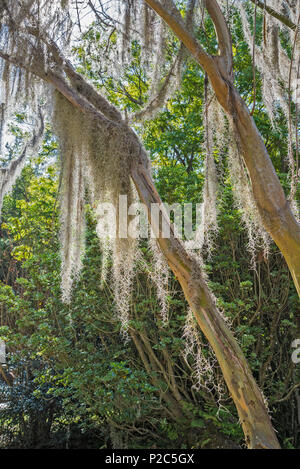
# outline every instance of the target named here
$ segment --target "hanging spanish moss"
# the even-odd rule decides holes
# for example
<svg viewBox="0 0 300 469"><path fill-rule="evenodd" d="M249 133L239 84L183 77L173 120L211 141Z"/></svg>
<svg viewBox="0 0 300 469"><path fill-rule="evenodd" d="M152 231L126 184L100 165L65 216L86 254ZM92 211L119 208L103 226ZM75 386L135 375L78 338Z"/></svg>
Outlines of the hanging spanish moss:
<svg viewBox="0 0 300 469"><path fill-rule="evenodd" d="M142 0L117 0L117 6L112 13L112 25L105 33L109 38L111 33L116 31L117 39L116 44L112 41L108 41L109 45L105 50L105 54L101 59L103 66L116 83L126 87L126 77L122 83L123 70L130 70L132 62L132 45L140 44L140 63L143 75L148 87L148 98L139 110L128 117L131 122L142 122L155 116L180 87L185 62L187 56L185 47L175 42L164 21ZM188 0L184 17L184 21L189 28L194 28L194 18L197 13L196 0ZM98 63L94 63L95 71L98 70Z"/></svg>
<svg viewBox="0 0 300 469"><path fill-rule="evenodd" d="M205 137L204 141L206 158L205 159L205 178L203 192L203 202L201 206L201 223L197 230L195 242L188 243L189 247L203 251L204 246L209 258L214 250L214 240L218 232L218 197L222 186L221 182L224 175L220 169L222 161L222 155L227 155L229 176L233 187L233 193L235 204L241 214L242 221L246 229L248 238L248 249L251 256L251 264L254 269L256 265L256 254L258 249L262 249L266 257L268 255L270 239L264 228L260 215L256 206L250 181L245 164L242 157L242 153L237 143L238 139L235 133L233 123L228 120L213 94L207 89L206 93L204 115L204 129ZM216 156L219 160L218 167L215 161Z"/></svg>
<svg viewBox="0 0 300 469"><path fill-rule="evenodd" d="M153 51L154 58L153 67L153 71L150 77L151 87L149 93L151 98L143 109L134 114L131 118L132 121L142 122L155 117L155 116L180 87L181 83L184 65L187 54L185 47L182 43L174 60L170 67L169 71L166 76L164 72L165 67L167 50L167 29L164 21L160 18L157 34L158 40ZM193 28L195 12L196 0L188 0L186 8L185 19L185 23L189 30ZM149 35L149 32L144 30L145 37ZM153 22L151 33L153 38ZM147 52L147 48L143 49Z"/></svg>
<svg viewBox="0 0 300 469"><path fill-rule="evenodd" d="M136 239L124 236L119 231L119 218L112 219L119 213L119 195L126 195L128 208L135 199L130 178L131 155L133 142L126 137L126 130L120 126L113 126L110 120L99 121L92 110L84 115L59 93L55 92L52 116L55 133L59 139L61 159L60 209L61 271L62 300L70 303L72 286L80 274L84 254L85 226L84 208L86 194L88 194L95 212L97 223L96 231L99 237L103 256L102 261L101 284L103 285L110 269L110 259L112 259L112 267L111 271L116 309L124 332L128 328L132 282L134 277L138 243ZM14 110L17 102L23 102L33 114L40 103L40 97L46 95L53 97L44 80L32 77L31 72L43 78L50 70L52 57L63 67L67 64L57 53L57 48L50 40L62 33L61 43L68 44L72 27L69 15L67 2L63 2L63 11L59 2L27 1L23 9L17 7L13 11L6 11L8 23L11 29L1 28L1 54L21 54L27 65L21 69L6 61L2 64L2 124L7 122L9 109ZM25 163L30 146L36 151L37 142L35 138L26 145L20 156L10 166L1 170L1 200L13 184ZM132 1L126 5L123 1L125 7L122 39L124 52L123 57L126 61L132 26L132 19L137 17L137 9ZM157 262L155 276L157 280L159 300L162 306L162 314L165 318L166 311L162 290L167 276L165 267L161 262ZM40 27L40 31L32 30L32 37L17 35L15 31L31 28L32 22ZM103 203L113 208L106 221L102 213ZM105 225L115 224L115 232L105 236ZM147 12L148 20L144 22L144 29L150 28L154 15ZM76 79L73 74L69 77L71 81ZM50 108L45 108L49 116ZM119 116L114 112L113 119ZM161 274L158 272L161 263ZM86 91L93 93L92 89ZM65 79L62 75L59 79Z"/></svg>
<svg viewBox="0 0 300 469"><path fill-rule="evenodd" d="M55 110L53 118L56 133L59 139L61 156L61 179L60 202L60 235L62 264L61 268L62 278L61 284L62 294L62 299L67 302L70 302L71 296L72 283L78 276L82 266L82 257L84 249L84 194L85 190L84 175L84 153L85 149L83 145L84 139L81 134L82 130L82 119L79 111L75 110L59 93L55 93Z"/></svg>
<svg viewBox="0 0 300 469"><path fill-rule="evenodd" d="M64 301L70 301L72 283L78 277L82 264L82 257L84 253L84 207L85 187L88 191L98 220L96 231L99 237L103 253L103 264L102 283L105 279L108 259L111 253L113 261L112 271L114 288L114 298L117 310L124 330L128 328L128 317L130 305L130 296L134 271L136 247L136 240L132 238L121 238L119 231L119 220L116 216L119 212L119 194L126 194L129 206L134 200L130 179L130 142L126 142L116 129L109 137L106 127L102 128L93 116L84 115L78 111L60 94L56 92L55 110L53 118L57 135L59 137L62 161L61 204L61 230L62 262L62 297ZM104 232L110 226L115 227L115 232ZM109 209L105 216L102 212L103 204Z"/></svg>
<svg viewBox="0 0 300 469"><path fill-rule="evenodd" d="M151 42L152 38L151 32L153 28L153 25L156 19L156 16L154 11L144 2L143 2L141 6L141 28L143 40L143 46L145 50L149 50L151 46Z"/></svg>
<svg viewBox="0 0 300 469"><path fill-rule="evenodd" d="M217 376L217 372L218 368L216 360L213 353L210 349L208 345L204 343L201 337L201 333L196 322L194 315L191 309L188 309L182 337L184 341L185 347L183 353L184 358L188 366L192 366L193 378L195 383L192 387L198 391L202 389L213 395L217 403L221 405L225 390L224 383L220 376Z"/></svg>
<svg viewBox="0 0 300 469"><path fill-rule="evenodd" d="M299 179L295 157L299 151L298 142L299 123L297 113L295 117L292 112L295 87L298 82L300 61L300 36L299 32L300 16L300 6L299 2L291 2L276 0L269 0L267 5L279 13L283 13L296 26L295 30L287 28L278 20L272 16L265 13L262 40L261 45L257 44L253 46L253 35L251 31L250 20L246 10L244 2L238 2L238 6L241 16L244 34L246 40L254 55L253 59L262 77L262 87L264 103L273 126L276 127L276 119L278 116L278 108L280 107L286 116L288 132L288 149L286 158L290 169L290 202L295 216L299 219L299 209L296 199L296 192ZM289 36L292 52L290 56L288 52L284 47L280 35L281 32Z"/></svg>
<svg viewBox="0 0 300 469"><path fill-rule="evenodd" d="M228 159L230 179L231 179L233 186L233 194L236 205L240 212L243 223L246 228L248 237L248 249L251 255L251 260L252 266L255 270L256 264L256 253L258 248L263 249L266 258L268 255L270 242L271 242L270 238L263 226L263 222L256 206L251 185L245 164L241 156L241 153L236 143L234 131L232 130L229 148Z"/></svg>
<svg viewBox="0 0 300 469"><path fill-rule="evenodd" d="M147 104L143 109L137 112L131 116L130 120L134 122L142 122L154 118L155 116L163 107L167 102L173 95L175 91L179 89L181 82L181 76L182 78L184 60L186 53L184 46L181 46L177 55L171 66L169 71L163 82L158 89L154 89L150 90L149 95L154 97ZM152 83L160 83L160 78L158 81L154 78L152 78Z"/></svg>
<svg viewBox="0 0 300 469"><path fill-rule="evenodd" d="M62 294L64 301L70 301L72 284L79 277L84 251L84 208L86 192L92 203L97 221L97 231L103 253L101 283L105 283L111 258L116 307L125 331L129 324L130 297L138 254L138 242L132 238L122 237L119 232L119 221L117 217L114 236L104 236L105 224L113 226L113 219L119 211L119 195L126 195L128 207L135 199L130 178L134 144L128 137L118 112L107 106L100 120L94 88L84 89L74 70L70 72L68 61L57 53L57 48L69 52L73 27L71 1L24 0L15 2L13 9L8 2L1 2L0 57L7 60L1 61L0 74L2 78L0 128L5 136L5 126L17 105L37 116L42 97L50 95L48 82L53 75L67 91L70 83L88 108L84 115L59 94L56 94L53 120L61 151L61 220ZM138 122L154 116L179 86L185 61L185 48L177 43L167 29L164 22L141 0L119 0L106 30L108 37L115 28L117 37L102 59L111 65L112 79L119 79L121 68L131 67L132 45L135 41L141 46L141 64L147 81L149 100L131 117ZM220 173L216 163L227 147L229 155L229 170L234 189L234 197L248 231L250 251L254 254L257 244L267 251L269 242L257 210L247 172L238 147L233 143L237 140L233 131L225 132L230 126L224 117L214 96L206 84L204 112L205 156L205 181L203 195L202 220L194 246L201 250L205 245L208 253L212 252L218 228L218 197ZM291 176L291 200L296 212L295 193L298 177L294 158L298 122L291 111L291 85L298 75L300 56L299 33L290 31L290 43L294 45L291 58L279 39L282 25L268 15L261 45L254 43L248 14L241 0L237 5L240 11L245 38L255 55L255 62L262 76L264 102L271 120L275 126L277 111L281 107L288 121L290 145L288 154ZM156 285L164 322L167 321L167 298L168 269L157 246L152 245L155 268L151 275ZM36 148L35 140L28 144L11 166L1 170L0 202L19 175L30 148ZM189 0L180 20L192 29L196 18L204 17L201 2ZM283 8L295 24L299 25L300 3L272 0L269 4L279 11ZM111 205L115 210L108 222L104 220L101 204Z"/></svg>
<svg viewBox="0 0 300 469"><path fill-rule="evenodd" d="M114 300L121 323L121 331L126 337L129 324L130 315L131 297L133 283L134 271L136 259L137 248L135 240L122 240L118 239L114 245L113 260L113 275L114 285L113 289L114 295Z"/></svg>
<svg viewBox="0 0 300 469"><path fill-rule="evenodd" d="M212 94L209 95L208 86L206 82L205 91L205 104L203 112L204 130L205 171L205 176L203 192L203 201L201 207L201 220L200 225L197 229L195 241L188 244L193 249L198 249L201 251L205 245L209 257L213 251L214 243L214 239L218 231L218 195L219 187L218 174L215 159L215 154L218 150L221 154L221 142L216 140L216 136L224 134L218 132L223 129L217 127L220 123L218 113L217 103Z"/></svg>
<svg viewBox="0 0 300 469"><path fill-rule="evenodd" d="M57 0L49 2L45 0L25 0L14 2L13 8L8 2L1 2L0 11L2 18L2 25L0 29L0 58L11 57L10 61L2 60L0 66L0 75L1 83L0 92L1 114L0 129L4 135L6 131L6 125L14 113L16 108L25 110L32 118L39 115L38 109L41 104L42 97L45 105L45 97L49 92L49 88L46 92L47 84L38 78L47 73L51 60L48 49L45 43L42 31L47 31L48 40L54 39L67 51L68 42L70 38L71 24L68 12L61 8L61 2ZM23 67L14 65L21 62Z"/></svg>
<svg viewBox="0 0 300 469"><path fill-rule="evenodd" d="M33 136L30 140L26 142L21 151L19 156L11 162L9 166L0 168L0 215L4 196L9 193L12 189L16 181L21 174L22 170L26 164L27 160L30 156L35 154L39 149L41 144L44 133L44 119L41 111L39 108L39 118L40 122L37 130L33 132Z"/></svg>
<svg viewBox="0 0 300 469"><path fill-rule="evenodd" d="M160 312L163 324L167 324L169 319L168 312L168 302L167 297L169 293L168 282L169 284L169 268L164 256L163 256L159 246L156 239L151 238L149 245L153 255L153 269L150 273L150 278L154 283L156 287L158 300L161 308Z"/></svg>

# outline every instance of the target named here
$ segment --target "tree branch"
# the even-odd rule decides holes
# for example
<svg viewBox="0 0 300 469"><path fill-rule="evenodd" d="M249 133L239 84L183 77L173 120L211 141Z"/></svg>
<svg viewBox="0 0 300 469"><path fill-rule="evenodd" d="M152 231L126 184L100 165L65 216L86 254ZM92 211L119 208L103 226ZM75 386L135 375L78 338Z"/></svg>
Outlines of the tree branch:
<svg viewBox="0 0 300 469"><path fill-rule="evenodd" d="M97 92L92 85L91 85L85 80L82 77L75 69L71 63L63 54L55 42L44 34L39 30L35 28L27 28L28 32L36 37L39 37L44 43L53 56L57 64L59 64L62 69L66 74L70 81L77 91L89 101L91 101L95 107L97 109L110 120L120 122L122 119L121 113L117 109L117 108L110 103Z"/></svg>
<svg viewBox="0 0 300 469"><path fill-rule="evenodd" d="M206 53L198 42L192 32L186 28L178 16L180 15L174 4L173 0L145 0L166 22L173 32L185 45L191 54L203 68L207 74L219 102L230 118L236 133L236 139L250 176L254 198L263 223L266 230L271 236L281 251L285 258L294 281L297 290L300 297L300 226L293 214L261 136L250 113L246 104L233 84L224 74L218 57L213 58ZM210 8L217 7L217 1L209 0ZM213 14L218 16L217 11Z"/></svg>
<svg viewBox="0 0 300 469"><path fill-rule="evenodd" d="M228 110L228 101L227 103L228 89L227 84L224 80L217 64L213 57L208 54L199 43L191 31L185 25L178 10L172 0L164 0L160 1L156 0L145 0L146 3L162 18L175 34L183 43L194 57L207 73L220 102L224 108Z"/></svg>
<svg viewBox="0 0 300 469"><path fill-rule="evenodd" d="M42 112L40 108L38 109L39 115L39 125L36 131L34 131L31 139L25 143L19 156L11 162L9 166L5 168L0 168L0 214L1 210L4 196L9 193L16 181L20 175L23 168L26 162L28 154L32 154L33 152L38 151L42 138L44 134L44 120Z"/></svg>
<svg viewBox="0 0 300 469"><path fill-rule="evenodd" d="M262 9L264 9L272 16L278 20L286 26L293 30L296 30L297 26L290 19L284 15L276 11L271 7L266 5L266 7L263 1L257 0L251 0L251 2L255 4Z"/></svg>
<svg viewBox="0 0 300 469"><path fill-rule="evenodd" d="M296 389L300 387L300 383L298 383L294 385L289 391L286 395L286 396L274 402L279 403L286 401L287 400L288 400L291 395Z"/></svg>
<svg viewBox="0 0 300 469"><path fill-rule="evenodd" d="M227 75L232 81L233 63L232 44L231 35L223 14L216 0L204 0L204 5L208 12L214 24L217 36L220 55L223 61Z"/></svg>

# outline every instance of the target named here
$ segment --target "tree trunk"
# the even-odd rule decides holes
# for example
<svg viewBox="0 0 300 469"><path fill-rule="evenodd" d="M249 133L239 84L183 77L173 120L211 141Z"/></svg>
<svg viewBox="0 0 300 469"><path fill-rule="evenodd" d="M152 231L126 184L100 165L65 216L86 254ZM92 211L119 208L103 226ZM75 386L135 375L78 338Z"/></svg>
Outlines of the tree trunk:
<svg viewBox="0 0 300 469"><path fill-rule="evenodd" d="M247 107L234 88L230 88L230 101L232 105L231 115L234 123L246 166L251 180L254 197L265 228L279 248L285 258L300 298L300 227L293 214L289 203L286 199L281 185L266 149L261 136L255 124L253 119L250 115Z"/></svg>
<svg viewBox="0 0 300 469"><path fill-rule="evenodd" d="M183 399L177 400L171 390L167 389L166 391L161 392L160 397L166 404L168 409L169 416L175 421L180 422L184 422L186 417L182 408ZM140 357L147 372L154 386L160 388L159 381L156 375L158 371L151 364L143 348L143 346L135 331L132 329L129 330L130 334L133 341ZM166 381L166 385L168 384Z"/></svg>
<svg viewBox="0 0 300 469"><path fill-rule="evenodd" d="M172 0L145 0L147 4L155 10L165 21L175 34L183 43L194 58L206 72L219 102L233 123L237 137L250 177L255 201L265 228L279 248L284 256L292 276L295 286L300 298L300 226L293 214L289 204L285 197L283 190L261 136L245 103L233 85L232 70L232 51L231 38L223 15L216 0L205 0L205 6L214 23L219 44L219 55L214 57L205 52L191 31L187 29L179 13Z"/></svg>
<svg viewBox="0 0 300 469"><path fill-rule="evenodd" d="M279 444L275 434L261 393L253 377L243 353L218 310L202 276L201 268L196 259L189 255L179 241L174 237L171 226L171 238L158 238L159 245L171 268L181 285L187 300L194 313L198 323L215 353L223 373L227 385L236 406L245 435L246 441L249 448L279 448ZM147 206L149 219L151 215L151 203L162 203L150 177L141 162L139 166L132 169L132 177L142 202ZM152 226L155 233L160 232L160 226L153 226L153 219ZM169 223L167 215L163 213L164 223Z"/></svg>
<svg viewBox="0 0 300 469"><path fill-rule="evenodd" d="M185 296L193 311L200 327L215 352L226 382L237 409L245 435L246 441L249 448L280 448L279 444L275 434L261 393L253 377L243 353L237 343L217 309L202 276L201 266L187 252L184 247L174 235L172 226L170 226L171 239L159 237L158 241L161 249L167 260L170 267L182 286ZM131 141L130 152L127 157L134 162L131 169L131 175L141 200L147 206L149 221L155 234L160 232L160 226L153 226L155 220L151 220L151 203L162 204L146 166L147 156L135 133L124 122L111 105L101 97L100 102L97 94L85 80L76 73L69 63L65 61L66 72L72 81L80 81L80 94L76 89L70 87L63 78L48 73L47 78L71 103L85 113L91 113L98 120L100 125L105 125L109 133L109 127L120 126L120 137L125 135ZM169 217L165 213L164 218L164 224L170 224ZM104 107L101 100L105 101ZM214 79L218 79L216 74Z"/></svg>
<svg viewBox="0 0 300 469"><path fill-rule="evenodd" d="M203 278L201 267L195 258L188 254L184 247L175 237L171 227L171 237L167 239L160 236L158 240L160 247L168 262L170 267L179 280L187 300L194 313L199 325L213 349L220 365L226 382L237 409L249 448L280 448L271 423L264 401L241 350L220 314L208 289ZM46 74L43 63L37 63L33 69L18 56L11 57L0 53L0 57L28 70L51 84L75 106L84 113L92 115L98 122L100 126L105 126L108 133L112 129L118 127L120 138L126 138L129 160L133 161L131 175L142 202L147 206L150 223L155 233L160 233L160 226L153 226L154 222L151 218L151 203L162 204L146 166L147 156L135 133L123 121L118 111L103 98L74 70L72 66L62 55L55 44L51 42L48 47L57 63L58 70L48 69ZM244 120L239 119L237 128L243 142L244 150L247 154L251 177L256 177L256 161L260 161L271 180L270 187L257 187L258 192L264 194L265 189L279 192L279 207L282 212L286 209L286 219L289 223L284 232L277 230L277 238L286 241L284 234L288 230L289 240L295 240L292 248L288 245L285 256L290 256L290 264L295 269L294 278L299 278L292 250L297 242L297 236L291 236L290 231L295 228L293 218L286 203L282 203L284 199L280 185L267 154L257 130L253 124L250 128L243 128L249 124L247 110L237 98L230 100L231 60L228 56L230 48L225 41L221 48L226 57L220 57L216 60L208 55L184 27L171 0L164 0L165 3L174 7L170 14L165 15L163 10L161 16L168 21L175 32L199 62L206 70L220 102L228 113L233 105L237 105L239 111ZM226 37L226 29L222 20L216 28L219 37ZM162 4L155 0L145 0L150 6ZM260 169L258 182L265 184L263 174ZM248 144L242 139L248 136L249 129L252 140ZM212 13L212 19L216 21L218 17L218 10ZM209 0L207 6L217 5L215 0ZM164 214L164 223L170 223L168 216ZM251 152L258 150L258 157ZM265 203L262 199L262 209L263 211Z"/></svg>

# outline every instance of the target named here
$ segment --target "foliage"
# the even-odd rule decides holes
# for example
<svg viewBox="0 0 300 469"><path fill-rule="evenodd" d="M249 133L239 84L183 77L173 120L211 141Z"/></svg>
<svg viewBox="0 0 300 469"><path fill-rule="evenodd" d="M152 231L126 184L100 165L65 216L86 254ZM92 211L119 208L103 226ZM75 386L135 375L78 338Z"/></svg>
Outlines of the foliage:
<svg viewBox="0 0 300 469"><path fill-rule="evenodd" d="M194 357L184 358L185 343L182 337L187 313L186 303L175 278L170 277L168 301L169 323L167 329L163 323L153 281L144 272L151 269L151 253L147 245L142 246L146 261L135 276L135 288L130 299L129 341L120 336L121 325L115 311L111 275L102 283L100 267L103 257L95 231L95 220L87 203L86 251L81 274L76 283L71 303L66 305L61 302L59 241L57 144L49 129L42 150L24 170L11 195L5 198L1 226L0 302L1 318L0 337L5 340L8 350L8 370L15 376L12 388L1 383L1 399L10 404L0 415L5 445L28 447L58 446L59 439L64 446L123 447L235 447L241 443L242 435L237 416L226 390L221 395L207 384L206 370L202 369L199 377ZM214 256L204 256L205 267L211 287L247 358L248 362L268 401L281 442L286 447L299 447L297 427L297 402L295 394L288 395L294 383L299 381L299 370L291 361L291 342L299 333L299 301L286 266L276 247L272 244L269 257L260 249L255 253L255 268L251 268L251 256L240 210L235 206L227 158L225 154L222 163L222 186L219 196L219 232L214 239ZM168 203L201 202L204 179L204 127L202 114L205 77L196 64L187 62L181 89L174 94L157 117L135 127L150 153L158 189L163 200ZM76 50L80 61L79 70L91 78L98 88L105 87L110 100L124 110L138 111L146 99L149 85L142 70L138 43L132 43L132 62L121 81L116 84L110 78L100 81L88 58L95 52L94 62L103 50L100 33L94 24ZM276 128L272 127L262 101L261 81L258 77L255 118L287 194L289 190L286 139L288 131L284 115L278 111ZM253 103L251 57L242 36L241 24L235 15L234 54L237 86L249 105ZM215 45L212 25L208 22L202 39L208 48ZM199 330L199 341L208 361L214 358ZM213 381L223 386L220 369L215 365ZM22 140L18 125L10 129Z"/></svg>

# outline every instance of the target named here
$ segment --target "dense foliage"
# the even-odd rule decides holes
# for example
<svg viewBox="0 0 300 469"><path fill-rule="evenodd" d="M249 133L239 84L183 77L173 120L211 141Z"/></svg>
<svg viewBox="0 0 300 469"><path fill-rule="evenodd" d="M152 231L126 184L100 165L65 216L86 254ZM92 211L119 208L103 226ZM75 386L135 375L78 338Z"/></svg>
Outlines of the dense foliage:
<svg viewBox="0 0 300 469"><path fill-rule="evenodd" d="M49 128L41 151L23 171L12 193L5 198L1 222L0 305L1 310L0 337L6 341L8 366L1 368L4 376L0 384L1 401L6 404L0 411L1 445L8 447L181 448L236 447L242 444L243 438L236 413L212 353L201 333L197 329L197 341L187 357L184 329L188 312L187 304L175 278L170 278L168 299L169 319L168 328L162 321L155 286L144 271L152 269L151 254L143 247L148 264L136 267L134 291L131 300L128 338L121 336L121 325L116 313L110 276L102 286L99 269L102 254L95 231L95 220L87 202L86 252L81 273L69 305L61 302L58 200L58 145ZM268 402L273 421L283 448L299 447L299 394L292 388L299 380L299 368L291 360L291 342L300 335L299 300L285 262L275 245L271 245L269 257L261 250L256 250L254 267L239 209L235 206L231 179L225 155L214 155L222 177L222 190L219 194L219 233L215 236L213 255L205 255L205 266L211 287L245 354L252 370ZM200 202L204 178L203 124L202 113L205 76L194 63L187 63L181 88L156 118L136 127L151 155L157 186L164 203ZM136 82L140 88L138 51L126 78L127 87L125 95L110 83L97 80L89 66L86 46L100 39L94 28L86 35L77 51L81 70L109 93L110 99L122 107L135 108L137 97ZM288 129L285 120L278 112L278 129L273 129L262 104L259 89L255 117L282 182L288 192L286 150L283 142ZM248 102L252 103L252 67L248 49L241 39L241 26L237 22L235 42L235 61L238 86ZM24 116L17 116L12 132L16 133ZM207 24L207 39L212 33L212 24ZM145 81L142 96L147 90L146 77Z"/></svg>

